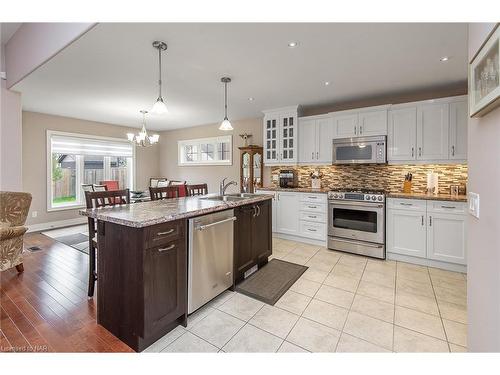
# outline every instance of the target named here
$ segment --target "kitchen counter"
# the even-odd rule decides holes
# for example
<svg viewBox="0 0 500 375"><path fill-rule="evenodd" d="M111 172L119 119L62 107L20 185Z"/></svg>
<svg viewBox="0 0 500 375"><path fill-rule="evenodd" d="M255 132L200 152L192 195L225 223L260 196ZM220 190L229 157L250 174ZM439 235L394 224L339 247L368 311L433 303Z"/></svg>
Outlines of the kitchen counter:
<svg viewBox="0 0 500 375"><path fill-rule="evenodd" d="M386 196L389 198L417 199L426 200L454 201L459 202L467 202L467 196L465 195L438 194L437 195L433 194L421 193L406 193L400 192L402 193L388 193Z"/></svg>
<svg viewBox="0 0 500 375"><path fill-rule="evenodd" d="M80 215L91 217L98 220L136 228L141 228L157 224L193 217L259 202L272 198L273 197L265 194L234 201L217 201L205 199L200 196L175 198L145 202L92 209L86 209L80 210Z"/></svg>
<svg viewBox="0 0 500 375"><path fill-rule="evenodd" d="M291 188L271 187L263 187L261 188L256 188L256 190L261 191L287 191L294 192L315 193L320 193L325 194L332 189L328 188L322 188L318 189L308 188Z"/></svg>

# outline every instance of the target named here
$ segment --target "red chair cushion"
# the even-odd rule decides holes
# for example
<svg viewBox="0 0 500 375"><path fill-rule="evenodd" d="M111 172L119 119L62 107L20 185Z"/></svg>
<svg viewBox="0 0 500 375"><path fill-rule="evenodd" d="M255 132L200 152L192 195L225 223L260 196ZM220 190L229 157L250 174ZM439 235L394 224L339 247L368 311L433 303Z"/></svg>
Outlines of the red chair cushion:
<svg viewBox="0 0 500 375"><path fill-rule="evenodd" d="M119 189L119 182L115 180L110 180L108 181L100 181L100 184L106 186L108 191L120 190Z"/></svg>

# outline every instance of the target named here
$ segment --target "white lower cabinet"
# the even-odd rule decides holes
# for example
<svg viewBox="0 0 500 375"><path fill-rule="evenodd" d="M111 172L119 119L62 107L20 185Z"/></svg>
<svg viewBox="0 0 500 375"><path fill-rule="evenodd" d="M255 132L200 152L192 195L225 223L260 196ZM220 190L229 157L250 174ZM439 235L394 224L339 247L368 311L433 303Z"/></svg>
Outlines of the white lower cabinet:
<svg viewBox="0 0 500 375"><path fill-rule="evenodd" d="M387 221L387 247L389 252L418 257L422 258L426 258L426 238L425 211L418 211L395 209L389 209Z"/></svg>
<svg viewBox="0 0 500 375"><path fill-rule="evenodd" d="M297 235L299 231L299 193L291 192L287 192L277 191L277 213L276 232L286 234Z"/></svg>
<svg viewBox="0 0 500 375"><path fill-rule="evenodd" d="M389 253L426 259L434 261L444 262L462 265L466 265L466 216L465 203L459 202L410 200L389 198L387 205L387 252Z"/></svg>

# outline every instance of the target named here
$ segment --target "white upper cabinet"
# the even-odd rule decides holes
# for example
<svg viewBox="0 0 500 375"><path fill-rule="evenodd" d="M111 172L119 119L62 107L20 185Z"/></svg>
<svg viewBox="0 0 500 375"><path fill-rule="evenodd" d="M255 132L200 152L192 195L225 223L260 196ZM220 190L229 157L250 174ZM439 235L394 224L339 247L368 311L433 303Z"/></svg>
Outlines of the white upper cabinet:
<svg viewBox="0 0 500 375"><path fill-rule="evenodd" d="M358 113L350 113L348 114L342 114L334 115L333 120L334 134L334 138L348 138L357 136L358 124Z"/></svg>
<svg viewBox="0 0 500 375"><path fill-rule="evenodd" d="M299 163L331 163L332 159L333 122L331 116L316 116L312 117L307 117L299 119Z"/></svg>
<svg viewBox="0 0 500 375"><path fill-rule="evenodd" d="M308 163L314 163L316 154L316 119L299 119L299 162Z"/></svg>
<svg viewBox="0 0 500 375"><path fill-rule="evenodd" d="M362 112L359 113L358 124L358 130L357 132L359 136L368 136L387 135L387 110L383 109L385 110L381 110Z"/></svg>
<svg viewBox="0 0 500 375"><path fill-rule="evenodd" d="M264 163L268 165L279 165L296 164L297 160L298 138L297 134L298 120L298 106L265 111L264 112L263 131Z"/></svg>
<svg viewBox="0 0 500 375"><path fill-rule="evenodd" d="M449 159L456 160L465 160L467 157L467 134L468 112L467 100L462 100L464 101L450 103L449 108L449 119L450 123L449 130Z"/></svg>
<svg viewBox="0 0 500 375"><path fill-rule="evenodd" d="M334 129L333 124L333 120L330 116L325 118L321 118L317 120L316 129L316 162L326 163L330 164L332 161L332 142Z"/></svg>
<svg viewBox="0 0 500 375"><path fill-rule="evenodd" d="M389 111L388 140L388 161L400 161L415 160L416 138L416 126L417 122L416 107L406 107L408 108L393 109Z"/></svg>
<svg viewBox="0 0 500 375"><path fill-rule="evenodd" d="M429 161L438 160L443 160L448 159L449 120L449 107L448 103L440 103L438 104L429 104L417 106L417 160Z"/></svg>

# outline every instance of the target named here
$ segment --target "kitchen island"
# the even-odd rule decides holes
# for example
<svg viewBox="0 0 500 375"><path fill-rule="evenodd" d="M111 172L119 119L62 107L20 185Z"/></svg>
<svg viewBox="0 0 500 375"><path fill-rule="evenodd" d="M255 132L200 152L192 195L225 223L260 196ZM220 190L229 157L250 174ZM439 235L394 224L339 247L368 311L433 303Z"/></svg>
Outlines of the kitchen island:
<svg viewBox="0 0 500 375"><path fill-rule="evenodd" d="M271 230L272 214L271 203L272 195L240 194L242 195L186 197L83 210L79 213L97 220L98 263L97 268L97 323L103 326L136 351L141 351L180 324L187 325L188 273L189 219L226 210L234 210L235 221L233 225L234 237L232 285L244 277L245 272L265 264L272 253L272 234Z"/></svg>

